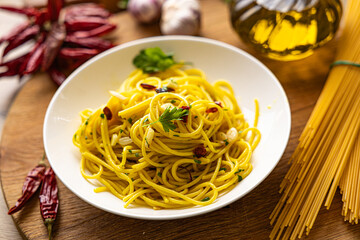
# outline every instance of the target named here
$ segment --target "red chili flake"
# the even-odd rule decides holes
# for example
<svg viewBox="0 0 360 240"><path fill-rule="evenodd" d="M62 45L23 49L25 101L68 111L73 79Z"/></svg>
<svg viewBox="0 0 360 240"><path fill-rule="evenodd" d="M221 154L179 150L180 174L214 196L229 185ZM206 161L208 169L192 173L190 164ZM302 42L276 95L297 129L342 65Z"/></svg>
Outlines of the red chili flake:
<svg viewBox="0 0 360 240"><path fill-rule="evenodd" d="M222 103L219 101L215 101L214 103L221 107L222 108L223 108Z"/></svg>
<svg viewBox="0 0 360 240"><path fill-rule="evenodd" d="M149 90L157 89L156 88L156 86L144 83L142 83L140 84L142 88Z"/></svg>
<svg viewBox="0 0 360 240"><path fill-rule="evenodd" d="M208 109L207 108L206 113L214 113L218 111L219 110L215 107L213 107Z"/></svg>
<svg viewBox="0 0 360 240"><path fill-rule="evenodd" d="M111 120L112 118L112 113L110 109L106 106L103 110L104 113L107 119L107 120Z"/></svg>
<svg viewBox="0 0 360 240"><path fill-rule="evenodd" d="M194 154L197 158L204 157L206 156L207 152L205 147L204 144L201 145L195 148L193 152Z"/></svg>
<svg viewBox="0 0 360 240"><path fill-rule="evenodd" d="M172 88L166 87L162 87L164 88L158 88L154 90L158 93L168 92L172 92L176 91Z"/></svg>
<svg viewBox="0 0 360 240"><path fill-rule="evenodd" d="M188 115L182 117L182 121L185 123L187 123L188 117ZM189 106L182 106L179 108L186 110L188 110L189 112L190 108Z"/></svg>

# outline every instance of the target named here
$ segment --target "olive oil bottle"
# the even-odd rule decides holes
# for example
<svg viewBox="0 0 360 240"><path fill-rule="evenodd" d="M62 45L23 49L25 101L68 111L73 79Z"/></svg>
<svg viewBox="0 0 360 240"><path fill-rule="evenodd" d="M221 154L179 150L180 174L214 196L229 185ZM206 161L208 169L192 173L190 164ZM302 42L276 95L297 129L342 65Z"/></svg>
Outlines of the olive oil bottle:
<svg viewBox="0 0 360 240"><path fill-rule="evenodd" d="M342 13L342 6L340 0L232 0L230 3L230 9L232 26L244 42L250 45L258 51L270 58L285 61L301 59L312 54L314 49L324 44L333 38L338 28Z"/></svg>

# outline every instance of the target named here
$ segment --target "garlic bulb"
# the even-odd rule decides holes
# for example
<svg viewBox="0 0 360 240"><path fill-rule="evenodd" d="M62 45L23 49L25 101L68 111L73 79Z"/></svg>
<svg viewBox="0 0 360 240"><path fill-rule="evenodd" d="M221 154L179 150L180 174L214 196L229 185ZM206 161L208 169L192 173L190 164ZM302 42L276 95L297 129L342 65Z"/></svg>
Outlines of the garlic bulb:
<svg viewBox="0 0 360 240"><path fill-rule="evenodd" d="M161 13L161 9L163 2L163 0L130 0L127 6L128 9L133 16L140 22L145 23L149 23L154 22L160 18Z"/></svg>
<svg viewBox="0 0 360 240"><path fill-rule="evenodd" d="M162 34L167 35L194 35L198 34L200 27L200 17L201 19L200 6L198 0L168 0L163 4L162 11L161 21L160 25Z"/></svg>

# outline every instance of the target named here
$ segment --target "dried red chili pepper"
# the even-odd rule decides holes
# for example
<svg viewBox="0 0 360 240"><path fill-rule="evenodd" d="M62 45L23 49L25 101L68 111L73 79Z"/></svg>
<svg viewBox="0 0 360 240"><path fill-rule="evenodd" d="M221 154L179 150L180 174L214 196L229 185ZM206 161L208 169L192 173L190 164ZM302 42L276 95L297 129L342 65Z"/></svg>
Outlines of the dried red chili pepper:
<svg viewBox="0 0 360 240"><path fill-rule="evenodd" d="M27 62L26 67L23 73L24 75L33 73L39 69L44 55L45 46L46 45L42 44L40 46L34 49L34 52L32 52L31 51L29 60Z"/></svg>
<svg viewBox="0 0 360 240"><path fill-rule="evenodd" d="M108 24L108 20L103 18L87 16L79 16L77 17L67 18L66 22L65 20L65 25L68 32L81 31L85 31L94 29L102 26Z"/></svg>
<svg viewBox="0 0 360 240"><path fill-rule="evenodd" d="M34 15L35 19L35 21L34 19L35 24L39 25L43 25L45 22L45 21L49 20L49 15L47 9L40 9L39 11L38 9L38 13L35 17Z"/></svg>
<svg viewBox="0 0 360 240"><path fill-rule="evenodd" d="M104 107L103 111L107 119L107 120L111 120L112 118L112 113L110 109L106 106L107 107Z"/></svg>
<svg viewBox="0 0 360 240"><path fill-rule="evenodd" d="M7 71L0 73L0 77L17 75L21 77L25 74L30 74L40 69L44 71L48 71L53 80L58 84L65 80L65 75L59 71L61 69L67 71L72 70L80 65L93 56L113 46L110 41L97 38L99 36L107 33L115 29L116 25L110 23L107 18L111 15L110 12L95 4L79 4L64 9L63 16L59 22L59 15L64 4L64 0L48 0L47 4L47 8L38 9L34 8L24 8L0 7L2 9L28 16L28 22L18 27L6 37L0 39L0 44L6 41L8 43L2 54L3 57L16 47L31 39L39 39L41 35L47 35L46 40L42 44L38 44L27 54L21 57L5 63L0 66L7 66ZM67 34L71 34L69 41L64 44L64 39ZM60 53L61 47L65 49ZM40 61L41 63L41 68L38 67ZM66 20L68 28L65 25ZM67 47L76 47L71 49ZM49 71L50 67L53 70ZM84 49L78 47L85 47Z"/></svg>
<svg viewBox="0 0 360 240"><path fill-rule="evenodd" d="M184 116L183 115L182 120L183 122L187 123L188 117L188 115ZM182 106L179 108L186 110L190 110L190 107L188 106Z"/></svg>
<svg viewBox="0 0 360 240"><path fill-rule="evenodd" d="M0 73L0 77L9 76L14 76L18 74L22 74L23 73L23 69L21 69L21 67L26 59L28 58L29 54L26 54L22 56L7 62L3 63L0 64L0 67L4 67L3 66L7 67L7 71Z"/></svg>
<svg viewBox="0 0 360 240"><path fill-rule="evenodd" d="M70 18L76 16L82 15L85 16L94 16L104 18L108 18L111 14L111 13L98 5L93 3L85 3L81 4L77 4L66 8L65 22L68 18Z"/></svg>
<svg viewBox="0 0 360 240"><path fill-rule="evenodd" d="M42 160L34 169L33 169L28 173L22 188L22 196L18 199L16 203L13 207L9 209L8 214L10 215L15 213L21 209L25 204L34 194L37 190L41 184L43 180L46 167L44 163L44 156Z"/></svg>
<svg viewBox="0 0 360 240"><path fill-rule="evenodd" d="M40 203L40 209L42 217L44 221L45 226L48 228L49 238L50 239L51 239L52 233L52 227L56 218L58 210L59 204L58 194L58 190L55 173L54 172L52 168L50 167L51 168L47 169L44 175L43 183L41 188L39 197Z"/></svg>
<svg viewBox="0 0 360 240"><path fill-rule="evenodd" d="M60 86L65 80L66 78L65 74L64 74L58 70L54 68L50 68L48 71L49 74L51 78L54 82Z"/></svg>
<svg viewBox="0 0 360 240"><path fill-rule="evenodd" d="M53 23L44 44L45 44L45 48L44 57L42 63L42 70L45 71L49 69L58 53L61 46L64 40L66 35L66 31L64 25L57 23Z"/></svg>
<svg viewBox="0 0 360 240"><path fill-rule="evenodd" d="M28 22L25 23L20 25L15 28L11 33L4 37L0 39L0 44L6 41L10 42L14 40L18 35L30 26L30 23Z"/></svg>
<svg viewBox="0 0 360 240"><path fill-rule="evenodd" d="M65 59L88 59L98 54L100 51L96 49L78 48L62 48L59 53L59 56Z"/></svg>
<svg viewBox="0 0 360 240"><path fill-rule="evenodd" d="M47 7L50 21L53 22L57 21L59 17L60 10L61 10L64 4L64 0L48 0L47 3Z"/></svg>
<svg viewBox="0 0 360 240"><path fill-rule="evenodd" d="M17 47L25 42L29 40L35 36L40 32L40 29L38 25L34 25L27 28L20 33L11 41L9 43L4 50L3 57L9 52L13 49Z"/></svg>
<svg viewBox="0 0 360 240"><path fill-rule="evenodd" d="M208 109L207 108L206 113L214 113L218 111L219 110L215 107L213 107Z"/></svg>
<svg viewBox="0 0 360 240"><path fill-rule="evenodd" d="M87 38L91 37L100 36L110 32L116 29L116 25L112 24L105 24L107 25L103 25L97 28L93 29L89 31L78 31L71 34L71 35L76 37L79 38Z"/></svg>
<svg viewBox="0 0 360 240"><path fill-rule="evenodd" d="M204 144L201 145L195 148L193 152L194 154L197 158L204 157L206 156L207 152L205 147Z"/></svg>
<svg viewBox="0 0 360 240"><path fill-rule="evenodd" d="M34 8L18 8L14 7L0 6L0 10L1 9L12 12L22 14L30 17L35 16L38 14L38 10Z"/></svg>
<svg viewBox="0 0 360 240"><path fill-rule="evenodd" d="M156 86L144 83L141 83L140 86L145 89L149 90L153 90L156 89Z"/></svg>
<svg viewBox="0 0 360 240"><path fill-rule="evenodd" d="M65 42L68 43L77 45L82 47L98 49L104 51L102 50L106 50L114 46L110 41L95 37L87 38L78 38L74 36L68 36L65 38Z"/></svg>
<svg viewBox="0 0 360 240"><path fill-rule="evenodd" d="M222 103L219 101L215 101L214 103L221 107L222 108L223 108Z"/></svg>

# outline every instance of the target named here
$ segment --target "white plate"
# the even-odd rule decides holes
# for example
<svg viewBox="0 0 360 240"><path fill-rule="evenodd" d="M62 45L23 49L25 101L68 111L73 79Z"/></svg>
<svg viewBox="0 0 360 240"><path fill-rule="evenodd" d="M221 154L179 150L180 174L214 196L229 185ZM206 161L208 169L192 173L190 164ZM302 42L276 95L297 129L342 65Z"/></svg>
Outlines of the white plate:
<svg viewBox="0 0 360 240"><path fill-rule="evenodd" d="M286 95L276 77L259 61L242 50L218 41L198 37L176 36L168 36L164 37L153 37L129 42L113 48L91 59L71 74L57 91L51 101L46 114L43 132L45 150L50 163L58 177L72 192L85 201L94 206L112 213L133 218L158 220L163 219L174 219L194 216L215 210L234 202L248 193L264 180L278 163L286 147L290 133L291 121L291 113ZM262 139L252 157L253 171L230 192L220 197L212 205L170 210L154 210L150 208L132 206L126 209L123 207L124 203L110 193L94 193L94 187L80 175L80 152L72 143L72 137L80 123L79 111L89 107L95 108L106 102L109 97L108 91L118 88L122 82L134 68L132 64L132 58L142 49L156 46L167 52L173 52L177 60L191 61L197 68L204 70L210 82L214 81L220 78L230 81L234 89L241 108L245 114L246 119L251 123L254 117L254 99L258 98L260 105L260 117L258 127L262 134Z"/></svg>

